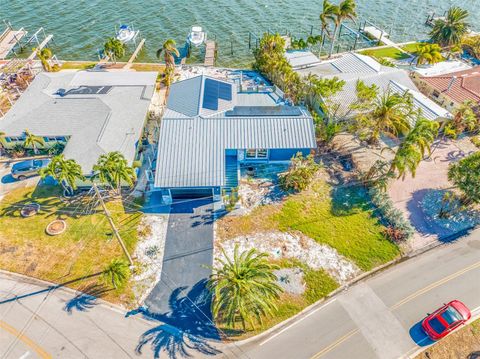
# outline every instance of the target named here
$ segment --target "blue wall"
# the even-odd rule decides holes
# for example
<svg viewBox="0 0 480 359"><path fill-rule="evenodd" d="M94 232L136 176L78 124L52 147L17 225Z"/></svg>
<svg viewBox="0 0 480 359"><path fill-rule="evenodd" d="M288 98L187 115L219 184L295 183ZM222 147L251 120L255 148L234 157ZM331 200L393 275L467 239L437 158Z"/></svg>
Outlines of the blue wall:
<svg viewBox="0 0 480 359"><path fill-rule="evenodd" d="M309 155L311 150L309 149L270 149L269 152L269 160L272 161L287 161L289 160L299 152L300 152L305 156Z"/></svg>

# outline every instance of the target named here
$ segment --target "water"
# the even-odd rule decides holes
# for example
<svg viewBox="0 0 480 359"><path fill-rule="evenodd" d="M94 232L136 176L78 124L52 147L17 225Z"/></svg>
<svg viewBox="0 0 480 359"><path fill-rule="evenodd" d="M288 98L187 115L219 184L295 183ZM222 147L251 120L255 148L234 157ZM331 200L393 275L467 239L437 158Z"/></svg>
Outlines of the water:
<svg viewBox="0 0 480 359"><path fill-rule="evenodd" d="M318 16L321 10L322 1L288 0L200 0L196 1L158 0L131 1L127 0L0 0L0 19L8 20L16 27L24 27L32 33L41 26L54 35L55 44L54 49L59 58L70 60L93 60L97 59L96 50L102 47L106 37L114 35L114 26L123 23L132 23L141 30L141 37L147 38L147 46L140 56L138 61L156 61L155 52L165 39L174 38L179 45L183 44L192 24L198 24L204 27L210 38L216 38L219 45L219 56L217 64L224 66L235 66L246 65L251 62L251 53L248 48L248 31L259 35L266 31L290 32L294 35L306 37L314 25L314 34L319 32ZM458 5L470 11L470 22L476 30L480 32L480 0L357 0L360 19L368 19L389 32L394 41L407 41L426 38L429 29L423 25L428 13L434 12L441 14L452 5Z"/></svg>

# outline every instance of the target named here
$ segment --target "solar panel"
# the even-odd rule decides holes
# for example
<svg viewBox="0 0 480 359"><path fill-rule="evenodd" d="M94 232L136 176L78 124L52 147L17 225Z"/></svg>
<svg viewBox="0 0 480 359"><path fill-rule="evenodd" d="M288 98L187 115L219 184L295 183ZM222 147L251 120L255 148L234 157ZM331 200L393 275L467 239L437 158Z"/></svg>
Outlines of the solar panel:
<svg viewBox="0 0 480 359"><path fill-rule="evenodd" d="M64 95L82 95L105 94L109 92L112 87L113 86L79 86L81 87L71 89L67 91Z"/></svg>
<svg viewBox="0 0 480 359"><path fill-rule="evenodd" d="M291 106L235 106L232 111L227 111L226 114L227 117L294 117L301 116L302 112L299 107Z"/></svg>
<svg viewBox="0 0 480 359"><path fill-rule="evenodd" d="M219 90L219 98L227 101L231 101L232 99L232 88L231 84L224 83L220 82L218 82Z"/></svg>
<svg viewBox="0 0 480 359"><path fill-rule="evenodd" d="M219 93L218 82L213 80L207 79L205 81L203 100L203 108L213 110L218 110L218 103Z"/></svg>

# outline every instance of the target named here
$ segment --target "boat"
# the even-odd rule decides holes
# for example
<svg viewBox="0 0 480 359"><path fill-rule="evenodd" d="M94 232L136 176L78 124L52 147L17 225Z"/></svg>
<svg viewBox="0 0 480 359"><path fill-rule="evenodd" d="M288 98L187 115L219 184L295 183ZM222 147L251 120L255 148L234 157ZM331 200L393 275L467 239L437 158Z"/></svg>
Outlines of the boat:
<svg viewBox="0 0 480 359"><path fill-rule="evenodd" d="M187 38L188 43L197 47L203 44L206 40L206 34L200 26L192 26L189 34Z"/></svg>
<svg viewBox="0 0 480 359"><path fill-rule="evenodd" d="M119 29L116 34L116 38L124 44L131 41L135 40L139 32L139 31L128 25L121 25Z"/></svg>

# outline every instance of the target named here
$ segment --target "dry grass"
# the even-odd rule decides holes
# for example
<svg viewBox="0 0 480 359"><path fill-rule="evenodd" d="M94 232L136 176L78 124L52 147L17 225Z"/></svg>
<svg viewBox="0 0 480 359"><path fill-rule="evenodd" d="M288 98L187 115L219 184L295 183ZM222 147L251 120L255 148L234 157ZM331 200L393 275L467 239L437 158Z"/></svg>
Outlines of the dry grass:
<svg viewBox="0 0 480 359"><path fill-rule="evenodd" d="M427 349L422 353L415 358L417 359L457 359L461 358L470 359L475 359L480 358L480 320L476 320L476 321L465 327L451 334L433 346Z"/></svg>
<svg viewBox="0 0 480 359"><path fill-rule="evenodd" d="M81 70L90 69L96 66L96 62L86 61L67 61L62 64L60 70L70 70L74 69L75 70Z"/></svg>
<svg viewBox="0 0 480 359"><path fill-rule="evenodd" d="M131 68L134 70L139 71L150 71L163 72L165 65L161 64L153 63L133 63Z"/></svg>
<svg viewBox="0 0 480 359"><path fill-rule="evenodd" d="M0 205L0 268L57 283L79 280L68 285L73 288L77 288L100 281L100 276L94 276L85 281L80 279L99 272L114 258L123 258L123 254L119 245L113 237L110 227L102 211L97 207L91 215L83 213L90 200L77 203L65 203L59 199L59 187L39 186L35 188L29 187L14 190L4 197ZM137 240L137 227L142 214L135 211L126 214L122 201L109 201L108 206L130 252L134 250ZM124 288L108 290L105 295L106 300L127 305L132 302L133 295L130 286L126 284ZM67 223L67 230L60 235L50 236L45 233L46 226L53 220L59 218L64 219ZM22 205L33 201L41 205L41 213L29 218L22 218L19 213Z"/></svg>

